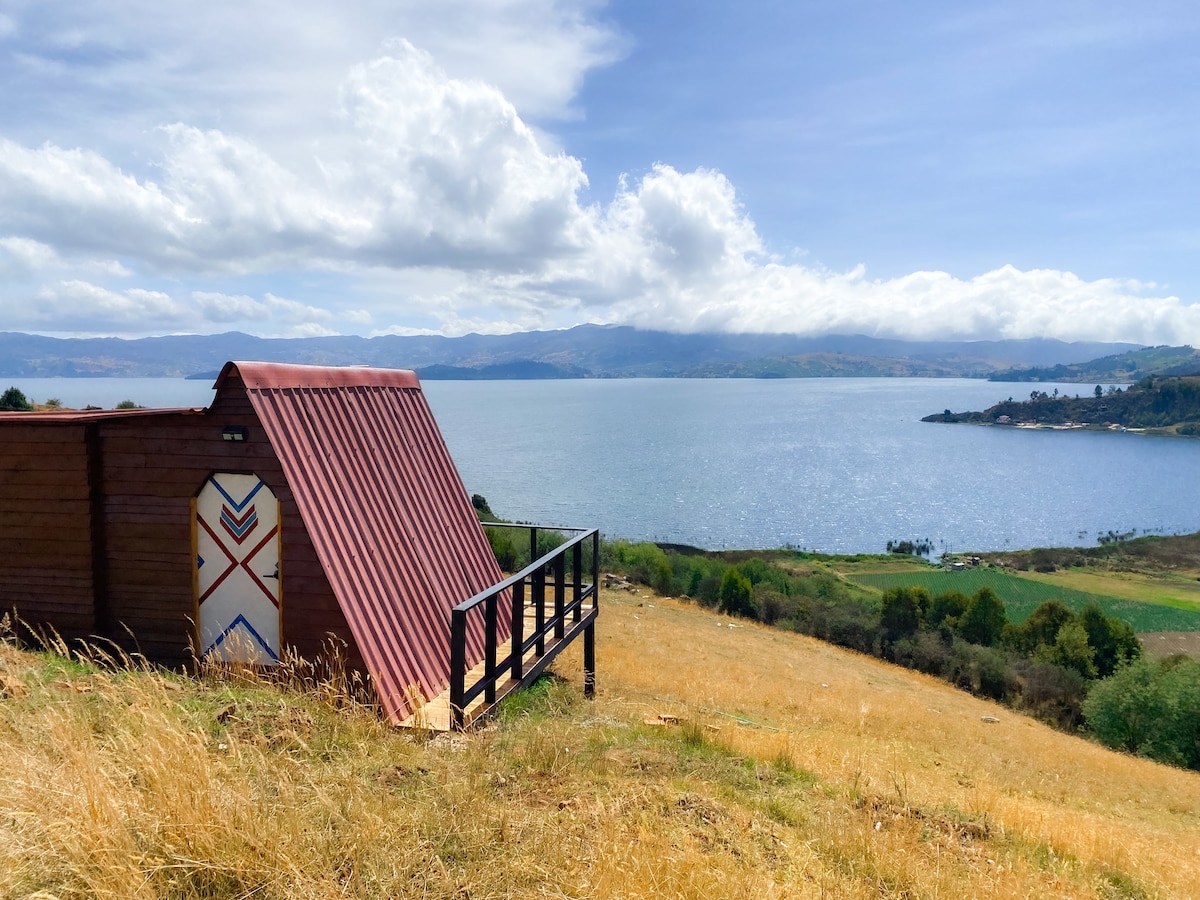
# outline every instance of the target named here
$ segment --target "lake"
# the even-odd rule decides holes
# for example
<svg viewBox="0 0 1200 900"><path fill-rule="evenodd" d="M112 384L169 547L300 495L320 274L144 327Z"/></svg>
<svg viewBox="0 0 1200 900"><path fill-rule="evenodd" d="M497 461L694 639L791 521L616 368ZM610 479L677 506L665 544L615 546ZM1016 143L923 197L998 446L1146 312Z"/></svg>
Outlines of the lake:
<svg viewBox="0 0 1200 900"><path fill-rule="evenodd" d="M1181 533L1200 530L1200 440L1102 432L1037 430L921 423L921 416L943 410L982 409L1004 398L1027 396L1032 386L961 379L652 379L461 382L425 381L424 390L469 492L483 494L498 514L514 520L599 527L610 536L678 542L714 549L791 546L825 552L884 552L886 541L930 538L937 552L1093 544L1104 532ZM0 379L21 388L32 399L60 398L68 406L112 406L125 398L150 406L206 405L212 398L210 382L172 379L17 379ZM1038 384L1038 390L1084 393L1090 386Z"/></svg>

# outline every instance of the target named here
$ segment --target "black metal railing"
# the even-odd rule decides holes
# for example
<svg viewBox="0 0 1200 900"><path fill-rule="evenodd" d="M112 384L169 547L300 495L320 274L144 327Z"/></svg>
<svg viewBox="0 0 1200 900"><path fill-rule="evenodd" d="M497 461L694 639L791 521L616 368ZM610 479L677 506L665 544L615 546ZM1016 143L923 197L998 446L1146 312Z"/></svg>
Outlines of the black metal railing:
<svg viewBox="0 0 1200 900"><path fill-rule="evenodd" d="M451 622L450 725L455 731L464 728L466 710L481 694L487 708L496 702L498 686L512 691L530 684L559 653L582 633L584 638L583 659L585 695L594 695L595 673L594 622L598 614L599 530L485 523L485 527L518 527L530 530L530 565L453 608ZM467 661L468 624L472 616L482 616L484 635L484 673L470 685L465 682L473 664ZM537 557L538 531L580 532L540 558ZM498 660L501 606L510 623L509 654ZM584 547L591 544L590 583L584 581ZM531 607L534 619L532 633L525 635L526 615ZM547 588L553 588L548 610Z"/></svg>

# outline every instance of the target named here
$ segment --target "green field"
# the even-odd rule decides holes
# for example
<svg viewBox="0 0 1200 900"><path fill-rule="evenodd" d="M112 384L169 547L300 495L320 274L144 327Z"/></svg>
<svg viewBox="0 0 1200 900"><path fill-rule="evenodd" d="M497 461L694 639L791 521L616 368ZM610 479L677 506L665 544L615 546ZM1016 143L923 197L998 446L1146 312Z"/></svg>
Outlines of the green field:
<svg viewBox="0 0 1200 900"><path fill-rule="evenodd" d="M1106 614L1127 621L1139 634L1167 631L1200 631L1200 612L1156 604L1116 598L1059 587L1011 575L992 569L969 569L964 571L942 571L899 573L868 573L849 576L850 580L861 585L882 591L895 586L922 586L934 595L950 591L958 591L968 596L987 585L1005 602L1010 622L1020 623L1040 604L1049 599L1057 599L1076 612L1094 600Z"/></svg>

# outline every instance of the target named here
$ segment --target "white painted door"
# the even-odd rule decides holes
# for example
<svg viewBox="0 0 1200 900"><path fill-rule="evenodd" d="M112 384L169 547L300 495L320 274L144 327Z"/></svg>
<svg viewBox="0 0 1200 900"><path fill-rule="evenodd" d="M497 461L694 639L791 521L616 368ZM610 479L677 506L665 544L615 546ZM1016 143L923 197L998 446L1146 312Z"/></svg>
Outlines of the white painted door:
<svg viewBox="0 0 1200 900"><path fill-rule="evenodd" d="M255 475L219 473L210 477L196 498L195 531L198 628L202 656L222 660L272 665L278 663L281 645L281 609L279 504L270 489Z"/></svg>

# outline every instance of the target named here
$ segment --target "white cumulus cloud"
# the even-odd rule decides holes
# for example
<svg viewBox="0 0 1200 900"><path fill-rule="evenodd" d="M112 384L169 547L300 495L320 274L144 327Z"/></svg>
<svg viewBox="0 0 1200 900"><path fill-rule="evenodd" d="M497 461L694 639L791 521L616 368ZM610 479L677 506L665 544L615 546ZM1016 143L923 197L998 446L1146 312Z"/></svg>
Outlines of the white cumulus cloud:
<svg viewBox="0 0 1200 900"><path fill-rule="evenodd" d="M584 203L588 180L582 160L559 150L535 125L568 118L585 73L618 57L621 39L598 19L598 5L560 0L450 0L440 5L370 2L354 18L317 4L301 4L288 16L257 0L176 10L144 0L118 0L113 19L91 9L66 17L57 3L21 8L6 35L26 42L0 72L18 71L38 85L74 74L82 96L110 101L124 130L84 135L64 120L48 121L39 140L33 116L22 121L23 136L0 122L0 299L7 307L6 327L57 332L138 334L237 328L262 334L397 333L496 331L569 326L586 320L683 331L854 333L913 338L1048 338L1200 343L1200 309L1149 285L1118 279L1085 280L1070 272L1005 266L966 278L935 270L876 280L861 266L840 272L772 256L730 179L713 168L680 171L665 161L624 180L609 203ZM136 43L118 25L132 17L144 23Z"/></svg>

